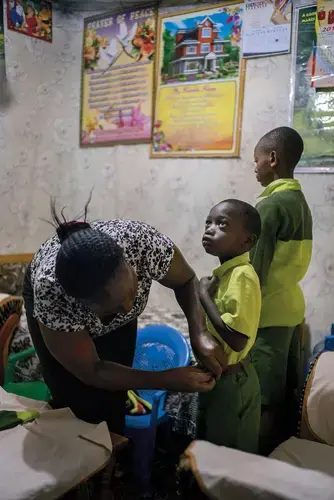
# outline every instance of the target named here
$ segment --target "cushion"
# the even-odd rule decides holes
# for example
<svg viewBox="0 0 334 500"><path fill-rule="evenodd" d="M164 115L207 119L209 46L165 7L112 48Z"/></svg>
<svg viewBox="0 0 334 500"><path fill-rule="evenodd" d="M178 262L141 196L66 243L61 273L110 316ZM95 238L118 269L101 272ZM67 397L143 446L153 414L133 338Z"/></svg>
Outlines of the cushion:
<svg viewBox="0 0 334 500"><path fill-rule="evenodd" d="M23 299L20 297L11 296L6 294L0 294L0 385L3 385L5 370L7 364L9 344L13 335L19 324L23 305Z"/></svg>
<svg viewBox="0 0 334 500"><path fill-rule="evenodd" d="M18 361L16 362L13 382L43 381L39 359L36 353L31 356ZM9 355L19 353L29 348L33 345L30 333L28 327L25 309L23 308L19 326L15 331L9 347Z"/></svg>
<svg viewBox="0 0 334 500"><path fill-rule="evenodd" d="M0 293L0 330L8 319L11 314L16 314L21 316L23 305L23 298L2 293Z"/></svg>
<svg viewBox="0 0 334 500"><path fill-rule="evenodd" d="M13 335L15 330L18 326L20 321L20 316L17 313L11 314L5 322L0 330L0 385L3 385L5 376L5 372L7 364L8 358L8 349L11 338Z"/></svg>
<svg viewBox="0 0 334 500"><path fill-rule="evenodd" d="M0 263L0 290L4 293L17 296L22 295L25 272L28 264L24 263Z"/></svg>
<svg viewBox="0 0 334 500"><path fill-rule="evenodd" d="M328 445L302 439L292 437L280 445L273 451L270 457L303 468L319 471L334 476L334 448Z"/></svg>
<svg viewBox="0 0 334 500"><path fill-rule="evenodd" d="M334 412L334 352L330 351L321 353L315 362L305 385L302 404L302 411L300 427L300 438L316 441L334 446L334 420L333 416Z"/></svg>

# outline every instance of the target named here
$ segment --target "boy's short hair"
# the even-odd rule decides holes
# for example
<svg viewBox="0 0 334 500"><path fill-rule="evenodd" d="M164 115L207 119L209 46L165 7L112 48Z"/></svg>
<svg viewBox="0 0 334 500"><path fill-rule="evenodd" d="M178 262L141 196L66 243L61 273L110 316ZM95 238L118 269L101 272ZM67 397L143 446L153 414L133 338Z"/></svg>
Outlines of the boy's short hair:
<svg viewBox="0 0 334 500"><path fill-rule="evenodd" d="M243 218L244 222L244 227L248 232L256 237L256 241L258 240L261 234L262 225L261 224L261 218L259 213L256 208L249 204L243 201L236 199L228 199L219 203L227 203L233 205Z"/></svg>
<svg viewBox="0 0 334 500"><path fill-rule="evenodd" d="M259 142L259 146L265 148L268 152L276 150L281 157L293 168L298 164L304 149L304 144L302 138L297 131L289 127L280 127L270 131L261 138Z"/></svg>

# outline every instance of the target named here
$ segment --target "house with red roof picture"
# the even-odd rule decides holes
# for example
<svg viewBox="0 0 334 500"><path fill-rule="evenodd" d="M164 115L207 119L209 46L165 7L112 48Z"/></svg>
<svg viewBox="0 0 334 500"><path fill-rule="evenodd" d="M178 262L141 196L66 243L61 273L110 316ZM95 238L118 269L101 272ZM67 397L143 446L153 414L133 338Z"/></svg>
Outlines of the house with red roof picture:
<svg viewBox="0 0 334 500"><path fill-rule="evenodd" d="M230 40L225 40L219 37L219 25L213 21L209 16L204 19L197 22L194 28L186 29L177 29L175 36L175 49L173 58L169 63L169 76L171 77L182 74L187 75L202 73L214 73L218 70L225 58L229 57L224 50L224 45L230 43Z"/></svg>

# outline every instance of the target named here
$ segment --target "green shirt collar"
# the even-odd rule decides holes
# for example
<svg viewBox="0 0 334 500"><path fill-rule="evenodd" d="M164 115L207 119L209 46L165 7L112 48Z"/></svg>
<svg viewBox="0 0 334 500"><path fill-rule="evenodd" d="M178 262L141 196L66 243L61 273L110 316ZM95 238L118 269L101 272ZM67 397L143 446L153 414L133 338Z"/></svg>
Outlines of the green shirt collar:
<svg viewBox="0 0 334 500"><path fill-rule="evenodd" d="M284 191L288 190L297 191L301 191L301 186L299 181L295 179L279 179L275 181L274 181L267 186L264 191L259 197L267 197L276 192Z"/></svg>
<svg viewBox="0 0 334 500"><path fill-rule="evenodd" d="M249 263L250 261L250 257L248 252L243 254L225 262L217 268L213 270L213 276L218 276L216 277L222 278L225 273L229 270L240 265Z"/></svg>

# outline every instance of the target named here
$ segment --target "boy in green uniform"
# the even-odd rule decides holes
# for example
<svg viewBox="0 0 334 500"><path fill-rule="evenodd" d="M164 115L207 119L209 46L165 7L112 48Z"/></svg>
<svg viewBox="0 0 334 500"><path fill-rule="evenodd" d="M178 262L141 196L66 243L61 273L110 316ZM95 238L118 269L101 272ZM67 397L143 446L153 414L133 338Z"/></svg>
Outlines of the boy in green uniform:
<svg viewBox="0 0 334 500"><path fill-rule="evenodd" d="M255 208L239 200L226 200L213 207L207 218L202 242L205 250L208 254L218 257L221 265L213 271L211 278L202 278L200 282L200 300L206 315L206 326L209 333L217 339L226 356L227 366L212 392L200 396L198 418L198 438L206 440L218 445L222 445L254 453L258 451L258 440L261 406L260 386L256 372L250 360L249 352L255 341L259 322L261 307L261 294L259 280L250 262L249 251L259 238L261 231L261 222L259 214Z"/></svg>
<svg viewBox="0 0 334 500"><path fill-rule="evenodd" d="M305 275L310 263L312 248L312 217L299 183L294 177L294 170L299 161L303 151L303 140L296 131L287 127L280 127L268 133L261 138L255 149L254 155L256 178L265 189L256 207L260 214L262 223L262 231L261 236L251 252L251 261L259 277L262 290L262 308L259 329L256 342L251 354L260 380L262 396L263 412L268 414L281 409L285 403L288 362L289 353L296 328L303 322L305 311L305 301L299 283Z"/></svg>

